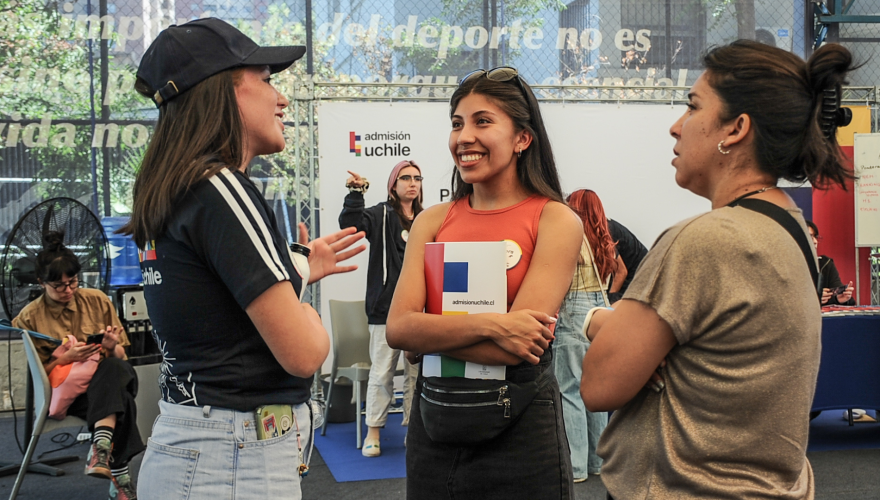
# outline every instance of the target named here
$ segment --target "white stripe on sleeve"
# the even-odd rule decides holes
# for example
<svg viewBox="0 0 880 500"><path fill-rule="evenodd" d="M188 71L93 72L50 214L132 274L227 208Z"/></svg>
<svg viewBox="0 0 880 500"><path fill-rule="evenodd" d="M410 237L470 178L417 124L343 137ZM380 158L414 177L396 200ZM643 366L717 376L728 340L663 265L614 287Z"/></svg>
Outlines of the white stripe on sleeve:
<svg viewBox="0 0 880 500"><path fill-rule="evenodd" d="M243 211L241 206L235 199L225 184L216 176L212 176L209 180L221 195L235 214L258 253L266 265L279 281L289 279L283 268L279 269L278 265L272 260L266 247L267 245L271 246L271 239L265 245L259 238L253 226ZM253 213L255 220L261 220L260 213Z"/></svg>
<svg viewBox="0 0 880 500"><path fill-rule="evenodd" d="M239 181L232 172L225 168L220 173L226 177L234 188L245 205L251 213L259 228L262 233L268 247L271 256L276 265L281 269L286 279L290 279L289 275L286 270L274 244L272 244L273 239L271 233L266 225L264 220L260 215L257 209Z"/></svg>

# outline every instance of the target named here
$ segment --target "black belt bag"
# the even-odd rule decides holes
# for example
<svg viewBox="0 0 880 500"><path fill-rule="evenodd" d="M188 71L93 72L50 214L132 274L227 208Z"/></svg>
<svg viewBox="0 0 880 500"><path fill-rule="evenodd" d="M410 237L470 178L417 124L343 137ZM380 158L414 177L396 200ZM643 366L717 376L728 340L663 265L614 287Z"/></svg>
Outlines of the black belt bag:
<svg viewBox="0 0 880 500"><path fill-rule="evenodd" d="M539 391L540 375L536 380L516 383L506 380L478 380L455 377L424 377L421 386L420 414L427 434L432 441L450 445L476 445L495 438L517 421Z"/></svg>

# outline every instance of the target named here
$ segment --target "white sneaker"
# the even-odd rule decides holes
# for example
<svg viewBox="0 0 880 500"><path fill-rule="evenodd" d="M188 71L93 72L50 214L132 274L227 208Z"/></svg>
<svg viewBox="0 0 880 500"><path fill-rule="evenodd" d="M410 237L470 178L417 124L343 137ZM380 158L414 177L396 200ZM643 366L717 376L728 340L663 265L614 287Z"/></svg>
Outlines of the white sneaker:
<svg viewBox="0 0 880 500"><path fill-rule="evenodd" d="M380 456L381 452L380 445L378 440L369 440L365 439L362 449L362 455L365 457L375 457Z"/></svg>
<svg viewBox="0 0 880 500"><path fill-rule="evenodd" d="M852 409L852 417L855 421L859 419L866 414L865 410L861 409ZM843 419L845 420L849 420L849 410L843 410Z"/></svg>

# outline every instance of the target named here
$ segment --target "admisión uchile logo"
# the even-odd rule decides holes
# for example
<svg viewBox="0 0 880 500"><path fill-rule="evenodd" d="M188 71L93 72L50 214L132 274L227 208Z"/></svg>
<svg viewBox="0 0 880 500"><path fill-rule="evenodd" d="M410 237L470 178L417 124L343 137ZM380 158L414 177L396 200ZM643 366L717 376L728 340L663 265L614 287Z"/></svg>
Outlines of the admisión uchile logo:
<svg viewBox="0 0 880 500"><path fill-rule="evenodd" d="M349 137L349 151L357 157L364 156L371 157L375 156L380 157L390 157L409 156L411 151L409 146L402 144L402 141L411 141L411 134L404 132L374 132L363 134L359 134L355 131L351 131Z"/></svg>

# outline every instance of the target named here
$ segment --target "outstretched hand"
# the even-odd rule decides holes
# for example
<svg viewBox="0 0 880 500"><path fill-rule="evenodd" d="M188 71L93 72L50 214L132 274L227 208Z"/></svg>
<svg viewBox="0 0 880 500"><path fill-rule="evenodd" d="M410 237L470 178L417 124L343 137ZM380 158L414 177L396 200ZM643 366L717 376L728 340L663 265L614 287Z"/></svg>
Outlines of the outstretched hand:
<svg viewBox="0 0 880 500"><path fill-rule="evenodd" d="M323 237L318 238L310 242L308 240L308 231L304 223L300 223L298 227L299 231L299 243L308 246L311 251L309 257L310 276L309 285L325 277L333 274L350 272L357 269L356 265L341 266L339 263L347 260L365 250L366 245L362 244L354 248L350 247L365 237L365 232L357 232L353 226Z"/></svg>
<svg viewBox="0 0 880 500"><path fill-rule="evenodd" d="M115 352L116 347L120 341L121 337L122 327L111 325L107 325L102 332L104 335L102 346L109 353Z"/></svg>

